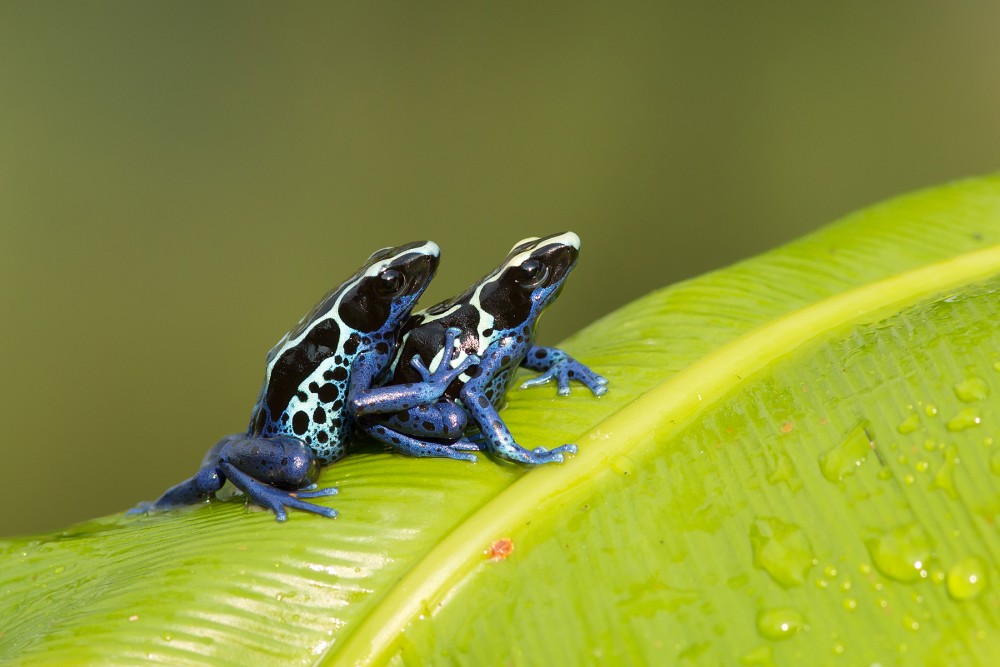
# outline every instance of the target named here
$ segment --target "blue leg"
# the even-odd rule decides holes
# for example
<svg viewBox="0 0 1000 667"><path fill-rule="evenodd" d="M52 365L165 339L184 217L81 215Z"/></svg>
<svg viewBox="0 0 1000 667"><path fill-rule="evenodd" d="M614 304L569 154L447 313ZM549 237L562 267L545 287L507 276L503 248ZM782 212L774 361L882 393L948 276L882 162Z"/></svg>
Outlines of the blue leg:
<svg viewBox="0 0 1000 667"><path fill-rule="evenodd" d="M248 499L256 504L271 510L275 513L277 521L282 522L288 518L284 508L293 508L311 512L334 519L338 514L334 509L312 504L299 499L291 492L279 489L260 482L229 463L222 463L220 467L231 482L245 493ZM306 497L313 498L319 495L332 495L337 489L324 489L322 494L318 492L307 492Z"/></svg>
<svg viewBox="0 0 1000 667"><path fill-rule="evenodd" d="M518 444L500 417L496 409L484 394L486 381L499 371L503 363L503 358L507 351L502 347L490 353L482 362L480 373L464 385L461 395L462 402L479 427L488 449L496 455L506 459L528 464L539 464L551 462L563 462L565 453L574 454L577 450L576 446L571 444L565 445L550 450L540 447L529 451Z"/></svg>
<svg viewBox="0 0 1000 667"><path fill-rule="evenodd" d="M439 401L430 405L423 405L389 415L380 416L376 422L385 426L390 430L419 438L430 438L446 440L456 440L462 437L467 424L467 416L465 410L454 401Z"/></svg>
<svg viewBox="0 0 1000 667"><path fill-rule="evenodd" d="M304 502L299 498L318 498L338 493L335 488L297 492L284 489L299 489L314 484L320 469L310 448L297 439L287 436L250 439L237 434L222 439L209 450L198 473L193 477L173 487L155 502L139 504L130 514L175 508L202 500L217 492L228 479L252 501L274 511L279 521L286 520L285 506L300 509L335 518L336 512L329 508Z"/></svg>
<svg viewBox="0 0 1000 667"><path fill-rule="evenodd" d="M453 368L452 364L462 351L454 345L461 331L456 328L450 328L446 331L444 343L444 356L434 372L429 372L417 356L409 362L422 376L423 382L373 387L375 371L363 356L351 370L348 407L352 414L357 417L406 411L418 406L432 404L443 396L449 385L471 366L480 362L477 356L469 355Z"/></svg>
<svg viewBox="0 0 1000 667"><path fill-rule="evenodd" d="M474 454L463 453L462 449L449 443L440 443L420 440L392 430L382 424L374 423L359 423L358 427L366 433L404 454L416 457L441 457L476 462L477 458Z"/></svg>
<svg viewBox="0 0 1000 667"><path fill-rule="evenodd" d="M231 441L244 436L240 434L231 434L219 440L207 451L201 463L201 467L196 475L170 488L156 501L144 501L127 511L126 515L143 514L152 511L173 509L198 502L207 499L224 485L225 479L218 467L218 459L220 450Z"/></svg>
<svg viewBox="0 0 1000 667"><path fill-rule="evenodd" d="M589 388L595 396L601 396L607 392L607 379L595 373L586 366L559 349L541 346L534 346L529 351L522 362L522 366L543 373L537 377L527 380L521 385L521 389L545 384L555 379L557 383L557 390L559 395L570 395L570 380L579 381Z"/></svg>
<svg viewBox="0 0 1000 667"><path fill-rule="evenodd" d="M310 448L297 438L286 436L276 436L271 438L239 439L229 441L219 452L219 467L223 474L254 503L274 511L278 521L286 521L285 507L307 511L331 518L337 517L337 513L333 509L305 502L299 498L316 498L337 494L336 488L297 492L293 490L311 486L319 476L319 466Z"/></svg>
<svg viewBox="0 0 1000 667"><path fill-rule="evenodd" d="M141 502L135 507L127 511L126 514L144 514L151 511L172 509L191 504L207 499L211 495L221 489L225 481L218 467L213 465L202 467L196 475L183 482L172 487L157 500L153 502Z"/></svg>

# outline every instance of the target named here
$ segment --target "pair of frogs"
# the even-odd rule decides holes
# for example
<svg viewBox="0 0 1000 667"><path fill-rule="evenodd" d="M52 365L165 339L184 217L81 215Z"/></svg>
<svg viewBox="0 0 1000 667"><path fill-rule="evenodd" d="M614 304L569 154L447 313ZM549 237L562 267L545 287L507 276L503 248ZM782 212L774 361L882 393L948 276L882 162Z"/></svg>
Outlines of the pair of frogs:
<svg viewBox="0 0 1000 667"><path fill-rule="evenodd" d="M570 232L526 239L515 245L502 263L460 295L411 315L412 309L435 274L439 260L439 246L427 241L378 250L344 283L330 292L268 353L265 379L245 434L227 435L208 451L197 474L167 491L157 502L139 504L134 513L188 505L216 493L227 479L253 502L273 511L282 522L289 507L335 518L337 511L305 500L336 494L336 488L315 489L320 466L343 458L352 432L364 433L404 454L420 457L445 457L476 462L474 451L485 449L495 456L526 464L561 462L565 453L576 453L575 445L527 450L516 442L497 412L519 365L542 373L524 383L521 388L557 381L559 395L568 395L570 379L580 381L599 397L606 392L607 381L559 349L534 345L536 324L543 310L554 301L577 260L580 242L576 234Z"/></svg>

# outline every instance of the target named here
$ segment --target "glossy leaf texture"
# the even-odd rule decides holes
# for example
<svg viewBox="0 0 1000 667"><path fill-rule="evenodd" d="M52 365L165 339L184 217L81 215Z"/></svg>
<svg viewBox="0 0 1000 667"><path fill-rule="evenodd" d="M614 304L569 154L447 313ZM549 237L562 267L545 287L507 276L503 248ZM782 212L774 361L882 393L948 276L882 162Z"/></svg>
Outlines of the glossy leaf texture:
<svg viewBox="0 0 1000 667"><path fill-rule="evenodd" d="M322 500L342 512L335 521L295 512L284 525L233 500L145 518L113 516L58 533L0 542L0 657L30 665L74 661L113 664L468 664L997 664L1000 660L1000 533L1000 246L1000 178L988 177L914 194L863 211L770 253L653 293L606 317L567 341L564 349L610 378L610 393L597 400L580 386L566 399L549 387L513 392L502 414L523 445L580 444L580 453L563 465L528 470L482 458L478 464L408 459L367 449L325 470L321 485L338 484L341 495Z"/></svg>

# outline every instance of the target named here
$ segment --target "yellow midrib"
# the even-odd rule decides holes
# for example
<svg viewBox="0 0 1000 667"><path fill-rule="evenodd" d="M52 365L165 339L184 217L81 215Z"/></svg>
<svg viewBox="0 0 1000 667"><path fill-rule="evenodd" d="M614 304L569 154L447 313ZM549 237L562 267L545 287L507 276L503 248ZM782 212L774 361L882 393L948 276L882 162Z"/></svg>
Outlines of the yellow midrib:
<svg viewBox="0 0 1000 667"><path fill-rule="evenodd" d="M832 328L878 316L948 290L1000 273L1000 244L899 274L834 296L774 320L734 340L692 364L598 424L581 437L582 449L567 465L541 467L513 482L443 538L394 586L328 658L337 664L356 665L390 657L384 654L404 628L425 609L434 607L453 584L483 561L483 547L499 537L509 535L528 513L580 485L575 483L604 471L613 458L629 453L644 442L643 436L658 427L658 440L683 427L693 417L768 364ZM601 441L589 438L600 431Z"/></svg>

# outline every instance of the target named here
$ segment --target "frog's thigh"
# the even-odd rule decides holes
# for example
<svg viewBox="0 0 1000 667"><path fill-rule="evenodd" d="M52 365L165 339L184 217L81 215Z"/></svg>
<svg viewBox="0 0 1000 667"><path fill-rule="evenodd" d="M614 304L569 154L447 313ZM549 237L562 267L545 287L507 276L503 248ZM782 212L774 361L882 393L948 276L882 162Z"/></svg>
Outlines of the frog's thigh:
<svg viewBox="0 0 1000 667"><path fill-rule="evenodd" d="M420 406L386 416L380 422L393 431L421 437L427 437L452 440L459 438L463 435L468 421L465 409L451 401L441 401L433 404Z"/></svg>

